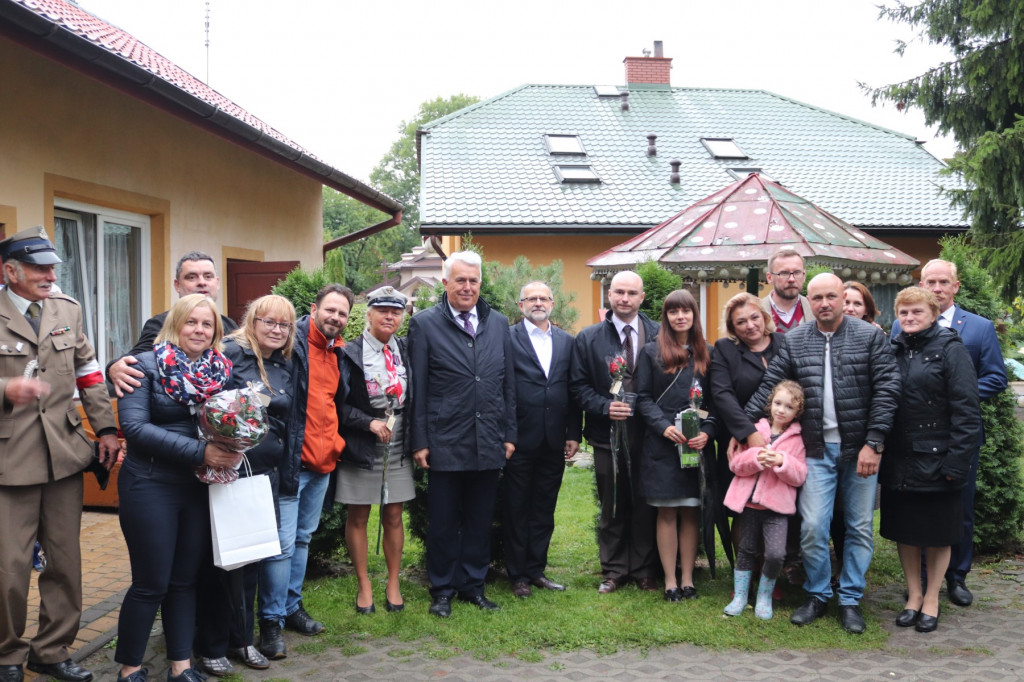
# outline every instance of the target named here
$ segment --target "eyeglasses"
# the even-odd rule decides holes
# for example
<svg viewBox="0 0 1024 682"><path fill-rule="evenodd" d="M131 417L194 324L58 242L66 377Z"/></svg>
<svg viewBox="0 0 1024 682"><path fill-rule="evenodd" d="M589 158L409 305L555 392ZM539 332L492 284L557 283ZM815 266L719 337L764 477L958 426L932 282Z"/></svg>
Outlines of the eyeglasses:
<svg viewBox="0 0 1024 682"><path fill-rule="evenodd" d="M548 303L553 301L553 298L545 296L532 296L534 297L521 298L519 302L527 302L532 304L541 303Z"/></svg>
<svg viewBox="0 0 1024 682"><path fill-rule="evenodd" d="M797 279L805 276L806 272L803 270L798 270L796 271L790 271L772 272L768 272L773 276L788 280L789 279Z"/></svg>
<svg viewBox="0 0 1024 682"><path fill-rule="evenodd" d="M267 330L279 329L285 332L289 332L293 326L293 323L283 322L279 322L262 318L254 318L265 325L269 329Z"/></svg>

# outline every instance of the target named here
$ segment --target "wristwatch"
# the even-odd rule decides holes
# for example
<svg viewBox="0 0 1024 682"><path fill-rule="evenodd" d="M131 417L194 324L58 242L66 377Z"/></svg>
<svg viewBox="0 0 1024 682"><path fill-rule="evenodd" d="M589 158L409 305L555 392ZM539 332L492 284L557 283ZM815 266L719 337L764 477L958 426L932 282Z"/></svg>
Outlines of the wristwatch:
<svg viewBox="0 0 1024 682"><path fill-rule="evenodd" d="M875 440L868 440L864 443L873 449L879 455L883 453L884 449L884 442Z"/></svg>

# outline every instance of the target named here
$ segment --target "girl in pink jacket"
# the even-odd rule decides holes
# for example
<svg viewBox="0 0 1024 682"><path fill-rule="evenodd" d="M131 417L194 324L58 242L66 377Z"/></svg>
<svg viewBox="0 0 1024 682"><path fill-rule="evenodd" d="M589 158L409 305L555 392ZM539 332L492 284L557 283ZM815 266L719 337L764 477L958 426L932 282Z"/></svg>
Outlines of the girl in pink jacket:
<svg viewBox="0 0 1024 682"><path fill-rule="evenodd" d="M795 381L785 380L775 386L769 397L766 411L769 416L756 424L756 429L770 445L763 447L753 447L737 453L728 464L735 475L723 503L740 515L738 551L734 581L734 599L723 609L726 615L739 616L747 604L752 572L756 565L760 539L763 535L765 553L754 613L759 619L772 619L772 593L785 557L788 516L795 513L797 490L806 480L805 449L798 420L804 409L804 393Z"/></svg>

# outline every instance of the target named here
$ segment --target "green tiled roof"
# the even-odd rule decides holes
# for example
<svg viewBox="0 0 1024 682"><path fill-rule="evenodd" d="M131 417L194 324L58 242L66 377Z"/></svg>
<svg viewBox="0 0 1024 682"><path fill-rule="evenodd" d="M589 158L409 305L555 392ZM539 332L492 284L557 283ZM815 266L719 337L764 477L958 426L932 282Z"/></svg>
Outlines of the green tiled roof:
<svg viewBox="0 0 1024 682"><path fill-rule="evenodd" d="M734 181L726 169L733 167L758 168L785 187L857 227L912 230L916 228L963 229L967 224L938 192L940 184L948 186L953 180L938 176L944 166L911 137L764 91L684 88L630 91L628 111L621 111L620 98L596 96L593 86L525 85L426 125L421 133L421 220L425 232L499 229L529 231L618 230L631 231L652 227ZM600 177L601 183L562 184L554 173L554 164L588 162ZM588 156L551 156L547 150L544 134L578 134ZM749 159L713 159L700 138L733 138ZM670 184L670 160L680 160L680 184ZM647 156L647 134L656 134L657 157Z"/></svg>

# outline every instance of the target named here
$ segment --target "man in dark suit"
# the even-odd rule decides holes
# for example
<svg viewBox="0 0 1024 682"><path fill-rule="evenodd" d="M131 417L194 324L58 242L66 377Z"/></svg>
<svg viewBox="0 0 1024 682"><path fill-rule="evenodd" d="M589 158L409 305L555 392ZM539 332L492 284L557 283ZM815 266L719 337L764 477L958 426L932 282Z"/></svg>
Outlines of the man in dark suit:
<svg viewBox="0 0 1024 682"><path fill-rule="evenodd" d="M469 251L452 253L443 265L445 293L437 305L410 318L408 345L413 382L410 444L416 464L428 470L428 520L426 565L432 600L429 613L443 618L451 615L451 599L456 596L484 610L498 610L498 606L484 596L484 581L490 564L490 530L500 471L514 451L517 437L514 371L508 319L480 298L481 262L479 255Z"/></svg>
<svg viewBox="0 0 1024 682"><path fill-rule="evenodd" d="M120 454L114 417L94 352L83 332L81 309L77 301L60 294L51 294L57 264L62 263L42 227L26 229L0 242L6 288L0 294L0 405L3 413L0 457L0 601L0 682L22 682L26 657L29 669L55 679L86 682L94 676L69 657L69 648L76 641L82 610L80 536L84 470L93 460L93 445L84 433L73 401L76 389L98 439L99 460L108 470ZM39 628L30 641L23 638L26 623L33 548L37 537L50 561L39 577Z"/></svg>
<svg viewBox="0 0 1024 682"><path fill-rule="evenodd" d="M132 367L137 361L135 356L153 350L153 343L162 327L167 315L167 310L146 320L139 338L134 347L123 357L109 363L107 367L107 377L118 397L123 397L124 392L130 393L140 386L142 372ZM173 286L179 297L196 293L204 294L216 302L220 291L220 282L212 257L201 251L191 251L184 254L178 261ZM237 323L222 313L221 317L225 335L238 329Z"/></svg>
<svg viewBox="0 0 1024 682"><path fill-rule="evenodd" d="M655 539L655 509L648 505L640 492L639 476L641 420L626 402L615 400L611 393L612 379L609 369L609 359L622 354L627 363L624 385L626 392L634 392L632 374L638 352L647 343L656 339L660 325L638 312L644 297L643 280L635 272L623 271L614 276L609 287L608 298L611 309L604 320L581 331L575 339L570 378L570 388L578 404L585 412L584 434L593 448L595 473L601 512L598 531L598 541L603 580L598 588L599 594L611 593L632 580L643 590L659 590L657 576L660 568ZM626 421L629 443L620 447L617 460L618 478L616 483L610 444L611 421Z"/></svg>
<svg viewBox="0 0 1024 682"><path fill-rule="evenodd" d="M505 562L513 593L522 599L531 595L531 585L545 589L563 591L565 587L549 579L544 573L549 545L554 528L554 514L565 467L565 460L575 455L579 448L582 419L568 388L573 339L571 335L551 324L549 318L554 306L552 292L544 282L531 282L522 288L518 305L525 318L511 329L515 374L518 438L515 455L507 461L503 477L505 485L505 503L503 511Z"/></svg>
<svg viewBox="0 0 1024 682"><path fill-rule="evenodd" d="M993 323L984 317L969 312L955 305L954 298L960 287L956 265L948 261L934 258L922 267L920 286L932 292L938 300L940 308L939 325L953 329L958 332L969 351L978 377L979 397L983 400L991 398L1006 389L1008 381L999 341ZM974 597L964 582L970 570L973 558L974 502L980 445L984 443L984 432L977 448L974 452L966 486L962 490L964 537L959 544L952 547L952 554L946 576L948 596L951 602L960 606L970 606ZM892 337L900 333L901 329L897 319L892 328Z"/></svg>

